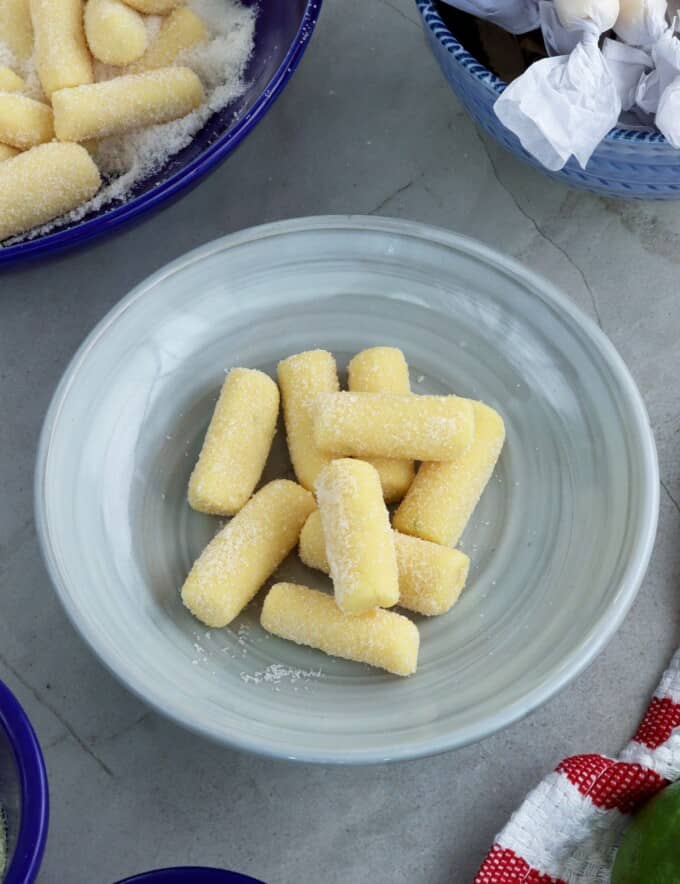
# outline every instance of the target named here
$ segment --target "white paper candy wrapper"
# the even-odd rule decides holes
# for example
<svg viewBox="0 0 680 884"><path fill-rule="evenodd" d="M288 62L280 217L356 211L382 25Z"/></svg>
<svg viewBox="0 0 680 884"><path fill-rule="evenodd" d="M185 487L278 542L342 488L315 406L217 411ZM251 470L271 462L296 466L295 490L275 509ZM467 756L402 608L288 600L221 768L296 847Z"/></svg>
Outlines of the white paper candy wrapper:
<svg viewBox="0 0 680 884"><path fill-rule="evenodd" d="M577 32L580 40L570 53L537 61L508 86L494 105L496 115L506 127L516 134L525 149L549 170L560 170L573 154L584 169L600 141L617 122L621 111L621 102L616 82L598 44L600 35L614 25L619 13L618 0L555 0L555 10L560 24L566 31Z"/></svg>
<svg viewBox="0 0 680 884"><path fill-rule="evenodd" d="M614 30L619 39L630 46L648 49L660 39L668 27L666 20L667 0L619 0L620 4L619 14L614 26Z"/></svg>
<svg viewBox="0 0 680 884"><path fill-rule="evenodd" d="M540 25L547 53L551 56L569 55L581 40L581 35L578 31L566 29L560 21L552 0L542 0L539 4L539 15Z"/></svg>
<svg viewBox="0 0 680 884"><path fill-rule="evenodd" d="M602 51L614 80L621 103L622 110L627 111L632 109L636 103L636 97L638 86L643 75L652 69L653 63L651 55L643 50L612 39L606 38L603 44Z"/></svg>
<svg viewBox="0 0 680 884"><path fill-rule="evenodd" d="M538 0L444 0L450 5L461 10L494 23L511 33L516 34L525 33L539 27Z"/></svg>

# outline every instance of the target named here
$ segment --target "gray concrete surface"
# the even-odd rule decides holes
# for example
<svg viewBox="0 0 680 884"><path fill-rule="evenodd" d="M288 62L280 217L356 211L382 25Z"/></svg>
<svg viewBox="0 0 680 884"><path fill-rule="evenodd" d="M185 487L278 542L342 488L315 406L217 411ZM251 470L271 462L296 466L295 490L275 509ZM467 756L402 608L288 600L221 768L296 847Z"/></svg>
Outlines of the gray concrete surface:
<svg viewBox="0 0 680 884"><path fill-rule="evenodd" d="M52 792L52 826L40 884L96 884L164 864L205 863L235 868L275 884L361 882L373 884L463 884L471 879L494 834L528 789L565 754L592 751L615 753L630 735L666 661L680 640L680 460L678 456L680 336L680 204L618 203L569 190L544 179L483 139L448 89L426 47L412 0L326 0L318 30L297 75L265 121L221 169L182 201L129 232L84 251L0 277L0 673L25 704L45 748ZM537 713L487 741L458 752L406 764L354 770L287 765L218 749L150 712L103 670L67 622L42 567L32 519L32 475L37 438L50 396L73 351L96 322L132 286L171 259L222 234L265 221L300 215L337 212L375 213L432 222L474 236L522 260L563 288L612 337L642 389L657 436L663 485L658 539L650 570L634 607L616 638L585 674Z"/></svg>

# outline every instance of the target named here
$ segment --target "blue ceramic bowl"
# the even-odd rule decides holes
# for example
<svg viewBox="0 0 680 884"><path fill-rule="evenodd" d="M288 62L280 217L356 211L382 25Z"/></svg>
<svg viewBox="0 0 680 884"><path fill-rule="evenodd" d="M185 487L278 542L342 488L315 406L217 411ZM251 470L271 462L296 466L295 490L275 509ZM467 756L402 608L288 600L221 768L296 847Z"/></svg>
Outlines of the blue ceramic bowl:
<svg viewBox="0 0 680 884"><path fill-rule="evenodd" d="M254 51L246 72L249 88L238 100L212 116L187 147L175 155L155 174L137 185L129 198L120 204L113 204L86 216L79 222L64 226L45 236L0 249L0 266L23 259L31 259L84 243L139 219L145 213L158 208L194 186L235 148L264 116L291 77L305 51L318 17L322 0L242 0L247 5L258 5L259 11L256 28Z"/></svg>
<svg viewBox="0 0 680 884"><path fill-rule="evenodd" d="M428 42L449 84L472 116L485 131L518 157L534 166L550 177L575 187L608 196L648 199L680 199L680 152L670 146L656 128L647 126L619 126L611 130L593 154L585 170L572 158L560 172L549 172L524 150L516 136L499 121L492 109L495 101L507 85L467 51L439 14L436 0L416 0Z"/></svg>
<svg viewBox="0 0 680 884"><path fill-rule="evenodd" d="M48 826L49 806L47 778L40 746L30 723L19 703L4 683L0 681L0 803L6 812L8 833L8 862L3 884L30 884L36 879L45 847Z"/></svg>
<svg viewBox="0 0 680 884"><path fill-rule="evenodd" d="M198 867L177 867L152 871L128 878L117 884L262 884L262 882L245 875L224 870Z"/></svg>

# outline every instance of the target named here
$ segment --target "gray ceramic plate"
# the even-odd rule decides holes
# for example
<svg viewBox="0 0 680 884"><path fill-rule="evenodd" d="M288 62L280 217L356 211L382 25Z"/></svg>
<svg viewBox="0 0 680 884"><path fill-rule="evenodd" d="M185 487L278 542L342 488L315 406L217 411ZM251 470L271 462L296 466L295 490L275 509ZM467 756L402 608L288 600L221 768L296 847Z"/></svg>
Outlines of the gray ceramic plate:
<svg viewBox="0 0 680 884"><path fill-rule="evenodd" d="M557 291L516 263L472 241L422 225L386 219L329 217L288 221L238 233L194 251L153 276L120 302L85 341L60 383L46 419L37 464L36 499L40 537L52 579L73 623L104 662L133 691L171 718L223 743L285 758L353 763L417 757L473 742L519 718L553 695L588 664L617 629L637 592L653 546L658 508L658 472L654 443L642 401L623 363L601 332ZM474 564L460 603L444 618L420 619L421 653L418 673L405 681L267 636L257 624L261 595L229 629L207 631L183 609L178 591L190 564L217 528L216 520L190 511L184 492L225 368L241 364L273 372L280 357L317 346L334 350L342 364L359 349L381 343L399 346L407 354L416 392L452 392L483 399L503 412L508 440L495 474L462 540ZM326 579L290 559L278 574L322 587ZM281 432L267 473L287 469Z"/></svg>

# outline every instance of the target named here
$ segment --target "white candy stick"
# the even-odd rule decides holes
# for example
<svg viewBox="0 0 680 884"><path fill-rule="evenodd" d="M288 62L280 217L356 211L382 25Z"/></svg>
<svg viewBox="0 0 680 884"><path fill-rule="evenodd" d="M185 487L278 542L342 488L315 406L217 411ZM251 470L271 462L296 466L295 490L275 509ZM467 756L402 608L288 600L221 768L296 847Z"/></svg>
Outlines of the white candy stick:
<svg viewBox="0 0 680 884"><path fill-rule="evenodd" d="M626 44L620 41L605 38L602 50L615 82L623 111L628 111L635 105L637 88L642 76L651 70L653 66L651 55L643 50Z"/></svg>
<svg viewBox="0 0 680 884"><path fill-rule="evenodd" d="M444 0L450 5L475 16L495 23L510 33L519 34L533 30L539 26L538 0Z"/></svg>
<svg viewBox="0 0 680 884"><path fill-rule="evenodd" d="M606 133L617 123L621 109L621 103L614 79L598 44L601 34L613 26L619 11L618 0L555 0L555 11L563 28L580 34L581 40L570 53L541 60L532 65L506 88L494 105L496 115L507 128L516 134L525 149L548 169L556 171L562 168L572 154L584 169L593 152Z"/></svg>

